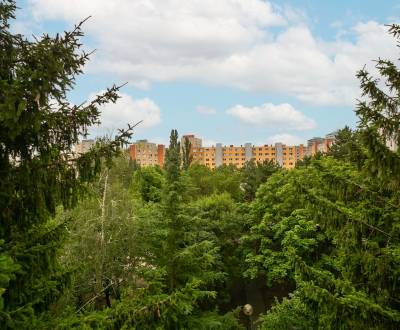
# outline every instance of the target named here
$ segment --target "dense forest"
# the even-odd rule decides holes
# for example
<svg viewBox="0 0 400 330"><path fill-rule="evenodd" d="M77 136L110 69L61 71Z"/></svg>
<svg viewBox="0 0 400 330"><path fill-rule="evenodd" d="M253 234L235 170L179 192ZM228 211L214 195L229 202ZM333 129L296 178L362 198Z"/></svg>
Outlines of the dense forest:
<svg viewBox="0 0 400 330"><path fill-rule="evenodd" d="M99 107L108 102L118 102L118 86L111 87L92 101L77 105L71 104L67 98L90 55L81 49L82 23L69 32L52 36L46 34L33 41L11 31L10 23L15 17L15 1L3 0L0 4L0 329L377 329L399 329L400 324L400 151L395 146L400 145L400 71L395 63L382 59L377 59L374 76L364 69L357 73L362 93L355 110L359 120L356 130L346 127L339 131L336 142L327 154L304 159L292 170L285 170L271 162L263 163L248 162L241 170L227 165L211 170L204 166L192 163L188 152L182 152L177 130L172 130L164 168L139 166L130 160L125 150L135 128L133 123L113 137L100 139L88 153L75 155L72 148L100 118ZM395 42L400 42L400 26L387 27Z"/></svg>

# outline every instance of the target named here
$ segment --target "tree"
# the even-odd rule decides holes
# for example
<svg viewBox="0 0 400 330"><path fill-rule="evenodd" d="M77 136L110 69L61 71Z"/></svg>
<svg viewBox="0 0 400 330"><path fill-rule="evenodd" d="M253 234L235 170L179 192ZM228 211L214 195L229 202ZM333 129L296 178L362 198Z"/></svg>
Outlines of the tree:
<svg viewBox="0 0 400 330"><path fill-rule="evenodd" d="M339 130L335 138L335 142L330 148L327 154L337 159L351 162L358 165L358 168L362 166L365 160L365 151L360 141L360 135L358 131L353 131L347 126L340 130Z"/></svg>
<svg viewBox="0 0 400 330"><path fill-rule="evenodd" d="M144 203L141 209L137 211L138 222L135 227L144 239L146 246L137 257L141 262L137 272L141 274L144 285L145 295L133 287L129 297L129 301L124 300L117 306L113 313L120 308L130 313L150 309L155 311L149 314L139 316L135 319L127 317L120 324L144 328L151 318L149 328L162 327L168 329L205 328L232 329L239 328L236 320L230 315L222 316L215 311L215 285L223 280L224 275L217 265L221 263L217 245L210 239L203 221L193 214L190 203L191 197L187 192L186 181L181 169L180 146L178 142L178 134L176 130L172 130L164 168L164 182L160 202L149 201Z"/></svg>
<svg viewBox="0 0 400 330"><path fill-rule="evenodd" d="M399 141L400 70L390 61L379 59L376 66L381 78L385 79L384 83L373 77L364 68L358 74L365 100L359 101L356 112L360 120L358 131L354 135L348 130L342 131L337 148L333 149L333 156L310 160L308 166L301 167L284 176L273 175L267 183L261 187L254 204L254 223L250 235L243 238L249 245L248 261L251 266L248 273L253 276L261 272L265 273L269 281L293 282L295 287L291 298L280 303L264 318L265 322L274 322L279 326L307 328L308 320L316 329L398 329L400 322L400 307L398 299L400 292L398 286L400 263L399 198L399 151L395 146ZM389 30L396 39L400 39L400 26L392 25ZM302 314L316 316L302 322ZM269 329L267 323L262 327Z"/></svg>
<svg viewBox="0 0 400 330"><path fill-rule="evenodd" d="M161 168L157 167L149 166L150 167L138 168L135 172L133 178L133 189L138 192L141 198L146 202L152 201L154 202L158 202L161 200L161 196L164 183L165 180Z"/></svg>
<svg viewBox="0 0 400 330"><path fill-rule="evenodd" d="M112 300L118 301L125 289L137 280L137 266L142 261L137 257L144 253L146 245L141 234L136 228L135 209L140 207L140 203L131 192L131 186L127 185L127 181L132 181L132 175L126 170L130 168L128 158L123 156L114 159L112 168L103 170L98 181L88 185L89 196L82 200L77 207L72 210L61 212L56 216L67 225L69 234L63 247L61 259L63 266L73 272L71 278L71 288L57 305L59 311L69 306L73 307L78 311L95 309L100 310L112 306ZM68 222L64 219L74 219Z"/></svg>
<svg viewBox="0 0 400 330"><path fill-rule="evenodd" d="M49 305L59 297L68 280L68 271L60 267L57 259L65 230L64 224L53 220L57 206L61 205L66 209L74 207L84 191L84 184L95 177L101 169L130 137L132 129L121 131L112 143L101 139L89 153L82 155L73 155L72 148L81 136L85 136L90 126L99 123L100 114L99 106L108 102L115 102L118 98L118 87L114 86L92 101L79 105L71 105L66 95L74 86L76 77L82 73L82 68L89 59L89 54L81 50L79 39L82 35L81 22L70 32L52 37L46 34L32 42L17 34L11 34L9 21L14 18L16 6L13 0L2 0L0 4L0 204L0 241L2 245L0 275L2 287L0 291L0 323L6 328L16 328L34 327L38 315L47 310Z"/></svg>
<svg viewBox="0 0 400 330"><path fill-rule="evenodd" d="M279 169L279 165L276 164L272 161L256 162L253 160L246 162L241 171L242 177L242 181L241 186L244 192L244 196L243 197L245 201L251 201L255 198L256 192L259 186L263 183L275 172Z"/></svg>
<svg viewBox="0 0 400 330"><path fill-rule="evenodd" d="M309 166L293 170L286 174L278 173L272 176L265 185L261 186L254 204L254 223L249 236L244 236L242 240L249 248L247 258L249 265L247 275L253 277L264 274L270 287L277 284L294 288L292 293L313 314L317 315L318 329L362 328L367 326L372 329L386 329L396 328L400 319L395 296L399 294L397 288L393 285L396 280L399 262L396 256L399 248L397 227L398 209L393 202L398 194L383 197L378 191L382 189L378 180L374 182L352 164L325 157L319 160L313 160ZM288 301L282 308L276 308L274 313L289 313L293 305ZM284 319L284 315L275 315Z"/></svg>
<svg viewBox="0 0 400 330"><path fill-rule="evenodd" d="M224 165L218 167L214 170L212 174L213 178L213 184L215 188L215 192L220 193L226 192L230 194L234 200L238 201L242 200L243 196L243 191L240 185L241 183L241 179L240 170L236 166L232 165Z"/></svg>
<svg viewBox="0 0 400 330"><path fill-rule="evenodd" d="M184 137L184 143L182 147L182 166L184 170L188 169L191 164L193 160L193 155L192 146L190 141L188 137Z"/></svg>
<svg viewBox="0 0 400 330"><path fill-rule="evenodd" d="M361 137L360 138L367 150L367 155L370 160L365 167L371 175L377 176L393 187L399 187L400 179L400 158L398 145L400 145L400 123L399 114L400 92L400 71L394 62L383 59L378 59L375 66L379 74L378 78L373 76L364 68L358 72L357 77L359 77L362 95L366 99L359 101L356 109L356 113L360 120L359 124ZM393 24L389 28L389 33L395 38L398 45L400 45L400 25ZM384 88L380 86L382 78L384 80Z"/></svg>

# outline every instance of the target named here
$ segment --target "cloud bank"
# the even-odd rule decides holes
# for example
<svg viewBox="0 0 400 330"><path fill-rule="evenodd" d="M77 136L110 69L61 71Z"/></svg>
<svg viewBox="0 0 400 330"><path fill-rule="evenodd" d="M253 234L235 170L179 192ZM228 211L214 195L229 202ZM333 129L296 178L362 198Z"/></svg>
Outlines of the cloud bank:
<svg viewBox="0 0 400 330"><path fill-rule="evenodd" d="M241 105L237 105L227 110L226 113L235 117L244 123L257 126L273 128L276 127L282 127L289 130L299 130L299 131L312 129L316 127L315 121L307 117L302 113L293 108L291 105L286 103L277 105L270 103L266 103L259 106L251 107L246 107Z"/></svg>
<svg viewBox="0 0 400 330"><path fill-rule="evenodd" d="M120 97L115 104L111 103L100 106L101 114L101 124L95 131L109 132L113 132L115 133L118 128L126 128L128 123L131 124L135 124L141 121L141 123L137 126L137 130L141 130L153 127L157 125L161 122L161 112L159 107L155 102L148 98L138 99L133 99L130 95L119 92ZM96 95L92 94L88 99L93 99Z"/></svg>
<svg viewBox="0 0 400 330"><path fill-rule="evenodd" d="M355 77L356 71L379 56L392 59L397 58L397 49L392 37L387 34L385 27L373 21L359 23L346 33L352 37L326 41L316 37L304 21L289 11L276 9L269 2L260 0L206 0L200 1L170 0L30 0L33 15L39 20L47 19L62 20L74 23L89 15L94 17L83 27L96 44L98 51L89 69L96 72L111 72L144 89L153 82L192 81L213 85L239 88L243 90L279 93L292 96L305 103L315 105L353 105L359 93L358 82Z"/></svg>

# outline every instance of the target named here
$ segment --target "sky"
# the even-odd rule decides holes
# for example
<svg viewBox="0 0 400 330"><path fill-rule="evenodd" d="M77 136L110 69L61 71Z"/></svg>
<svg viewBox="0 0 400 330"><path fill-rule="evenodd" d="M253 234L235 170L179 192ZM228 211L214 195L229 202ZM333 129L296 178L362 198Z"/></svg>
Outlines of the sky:
<svg viewBox="0 0 400 330"><path fill-rule="evenodd" d="M202 138L205 146L217 143L242 145L248 142L259 145L281 142L288 144L304 143L313 136L322 136L345 126L356 127L357 119L354 112L360 92L355 73L365 65L371 73L375 72L373 60L379 57L396 61L399 57L399 50L394 39L388 33L385 24L400 23L400 2L390 0L324 0L129 0L17 0L17 18L12 27L13 31L29 36L55 33L70 29L87 16L92 16L82 27L85 35L82 39L85 50L97 49L69 97L71 102L79 104L114 84L128 83L121 89L119 102L103 107L102 125L91 130L92 137L112 133L130 123L141 121L132 139L147 139L152 142L168 144L170 129L177 129L180 134L194 134Z"/></svg>

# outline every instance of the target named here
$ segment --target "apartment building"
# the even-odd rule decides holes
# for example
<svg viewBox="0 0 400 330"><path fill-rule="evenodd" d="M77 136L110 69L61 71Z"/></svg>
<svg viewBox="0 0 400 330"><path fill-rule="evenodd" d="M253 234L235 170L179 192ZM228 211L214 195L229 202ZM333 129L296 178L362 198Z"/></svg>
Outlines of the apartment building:
<svg viewBox="0 0 400 330"><path fill-rule="evenodd" d="M319 152L326 153L335 140L336 131L325 136L325 138L316 137L309 140L307 146L301 144L292 146L281 143L277 143L270 145L255 146L250 143L238 146L231 145L225 146L218 142L215 146L202 146L202 140L193 134L181 136L181 145L183 145L185 138L189 139L191 146L191 151L193 158L193 163L203 164L211 169L224 165L233 165L239 168L243 167L246 162L253 160L257 162L272 161L286 169L290 169L295 167L297 161L301 160L307 155L311 156ZM158 165L163 167L165 158L165 146L151 143L146 140L140 140L130 146L130 157L138 162L142 166Z"/></svg>
<svg viewBox="0 0 400 330"><path fill-rule="evenodd" d="M330 148L335 141L337 133L337 130L326 135L325 138L317 137L315 137L307 141L307 156L312 156L319 152L324 153L328 152Z"/></svg>
<svg viewBox="0 0 400 330"><path fill-rule="evenodd" d="M306 148L304 145L294 146L288 146L281 143L277 143L274 145L254 146L250 143L246 143L245 145L237 146L232 145L226 146L218 143L214 146L208 147L193 148L193 161L207 166L212 169L222 165L233 165L240 168L243 167L246 162L252 159L257 162L272 161L284 167L289 169L294 167L297 161L303 159L306 153Z"/></svg>
<svg viewBox="0 0 400 330"><path fill-rule="evenodd" d="M184 146L185 140L186 139L188 139L191 145L191 147L197 149L202 147L202 140L199 138L195 137L195 135L191 134L187 135L183 135L181 139L181 147Z"/></svg>
<svg viewBox="0 0 400 330"><path fill-rule="evenodd" d="M152 143L145 140L138 140L130 146L129 151L130 157L132 160L136 160L137 163L142 166L153 166L158 165L162 168L164 166L165 156L165 146L161 144Z"/></svg>

